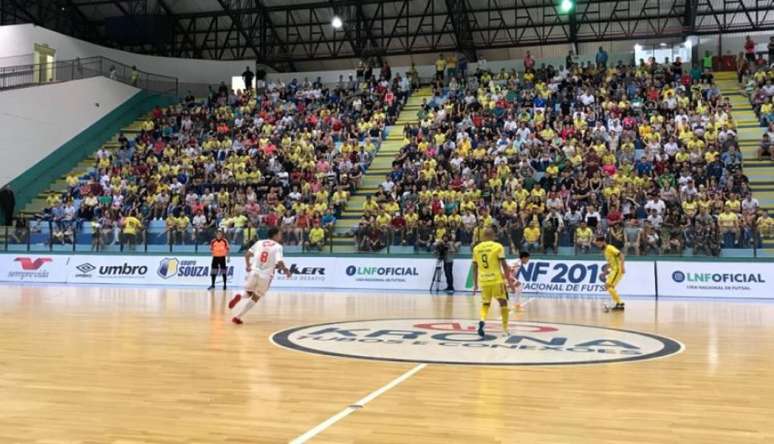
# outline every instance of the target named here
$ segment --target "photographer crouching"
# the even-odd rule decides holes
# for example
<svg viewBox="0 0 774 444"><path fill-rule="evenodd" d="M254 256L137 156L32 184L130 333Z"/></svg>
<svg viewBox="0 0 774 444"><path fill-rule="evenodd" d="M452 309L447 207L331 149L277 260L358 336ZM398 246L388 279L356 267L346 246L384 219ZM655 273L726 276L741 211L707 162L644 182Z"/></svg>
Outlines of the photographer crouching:
<svg viewBox="0 0 774 444"><path fill-rule="evenodd" d="M443 263L443 267L445 278L447 283L447 287L444 291L450 294L454 292L453 269L453 265L454 257L457 252L459 247L459 243L455 241L450 233L445 233L441 238L437 239L433 246L433 252L438 261Z"/></svg>

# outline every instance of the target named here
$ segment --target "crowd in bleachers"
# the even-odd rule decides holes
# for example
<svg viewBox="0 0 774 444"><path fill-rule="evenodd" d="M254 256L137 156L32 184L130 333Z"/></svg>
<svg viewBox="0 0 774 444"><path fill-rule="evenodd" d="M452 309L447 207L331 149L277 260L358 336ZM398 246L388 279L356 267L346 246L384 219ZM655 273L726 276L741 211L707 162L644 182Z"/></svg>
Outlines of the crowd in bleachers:
<svg viewBox="0 0 774 444"><path fill-rule="evenodd" d="M378 191L364 203L364 216L354 228L359 249L381 248L385 243L412 245L430 252L439 245L475 245L486 226L495 227L499 238L513 252L522 249L556 253L560 247L573 247L576 252L588 252L596 235L605 235L610 243L633 254L719 254L722 248L759 246L759 226L768 226L768 217L752 196L742 163L730 102L722 97L711 70L683 65L679 58L671 62L640 61L637 65L607 64L607 54L598 54L595 63L580 64L570 53L565 66L553 67L524 58L525 72L503 70L495 73L480 68L468 79L439 61L431 99L426 101L418 115L418 124L405 126L405 145Z"/></svg>
<svg viewBox="0 0 774 444"><path fill-rule="evenodd" d="M94 249L121 244L132 250L137 244L189 244L208 241L217 229L222 229L231 241L240 244L260 235L259 231L271 226L281 227L289 244L305 243L312 247L320 247L382 142L386 126L392 122L411 91L410 81L390 72L389 66L379 72L362 70L357 77L326 86L319 79L288 82L257 80L256 87L235 91L222 84L202 100L189 95L175 106L154 109L138 133L118 136L118 150L100 149L93 168L83 176L67 176L67 192L50 194L47 208L32 225L32 234L50 227L49 239L56 243L82 243L88 237ZM12 236L23 237L24 221Z"/></svg>

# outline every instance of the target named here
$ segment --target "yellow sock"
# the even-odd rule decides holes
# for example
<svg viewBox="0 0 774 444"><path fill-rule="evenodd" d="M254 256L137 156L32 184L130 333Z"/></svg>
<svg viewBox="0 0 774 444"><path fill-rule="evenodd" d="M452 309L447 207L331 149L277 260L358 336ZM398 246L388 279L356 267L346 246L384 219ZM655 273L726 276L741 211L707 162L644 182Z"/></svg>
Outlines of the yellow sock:
<svg viewBox="0 0 774 444"><path fill-rule="evenodd" d="M507 305L506 306L502 306L500 307L501 315L501 320L503 328L503 331L508 331L509 319L509 309Z"/></svg>
<svg viewBox="0 0 774 444"><path fill-rule="evenodd" d="M610 287L609 286L608 291L612 298L615 303L617 304L621 303L621 299L620 296L617 291L614 287Z"/></svg>
<svg viewBox="0 0 774 444"><path fill-rule="evenodd" d="M481 307L480 308L480 319L481 321L485 321L487 317L490 306L490 304L488 303L482 303Z"/></svg>

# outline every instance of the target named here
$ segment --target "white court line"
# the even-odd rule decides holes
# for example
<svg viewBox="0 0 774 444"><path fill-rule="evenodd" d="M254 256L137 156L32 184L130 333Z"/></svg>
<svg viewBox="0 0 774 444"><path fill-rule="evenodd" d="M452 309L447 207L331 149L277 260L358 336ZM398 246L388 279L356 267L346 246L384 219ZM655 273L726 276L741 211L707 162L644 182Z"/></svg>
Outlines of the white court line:
<svg viewBox="0 0 774 444"><path fill-rule="evenodd" d="M528 299L522 304L521 305L522 308L526 306L528 304L536 298L530 298Z"/></svg>
<svg viewBox="0 0 774 444"><path fill-rule="evenodd" d="M378 389L359 400L349 406L305 433L289 442L291 444L303 444L350 414L364 407L369 402L405 381L428 365L424 363L412 368L384 386Z"/></svg>

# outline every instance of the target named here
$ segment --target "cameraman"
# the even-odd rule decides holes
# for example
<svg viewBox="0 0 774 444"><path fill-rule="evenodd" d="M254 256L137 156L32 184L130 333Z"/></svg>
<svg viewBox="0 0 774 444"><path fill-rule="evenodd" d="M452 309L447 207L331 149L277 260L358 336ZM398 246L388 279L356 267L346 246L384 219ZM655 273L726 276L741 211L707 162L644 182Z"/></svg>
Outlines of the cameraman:
<svg viewBox="0 0 774 444"><path fill-rule="evenodd" d="M445 233L441 239L436 240L434 247L434 253L437 259L443 262L444 273L447 284L447 287L444 291L448 293L454 293L453 278L453 266L454 256L457 252L458 248L458 243L454 241L450 233Z"/></svg>

